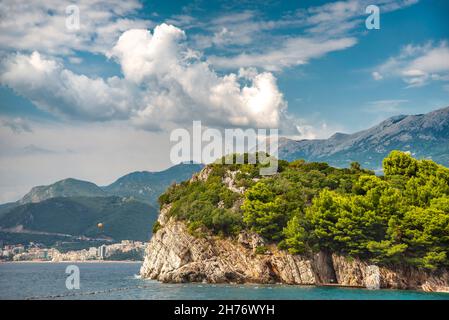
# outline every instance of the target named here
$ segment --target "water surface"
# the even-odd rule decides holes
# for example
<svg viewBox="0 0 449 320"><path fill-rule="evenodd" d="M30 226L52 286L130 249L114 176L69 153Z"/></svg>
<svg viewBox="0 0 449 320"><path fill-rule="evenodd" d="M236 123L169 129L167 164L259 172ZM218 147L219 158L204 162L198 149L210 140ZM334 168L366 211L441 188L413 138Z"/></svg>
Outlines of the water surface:
<svg viewBox="0 0 449 320"><path fill-rule="evenodd" d="M75 263L80 270L80 290L67 290L65 283L68 275L65 271L67 266L74 263L2 263L0 267L0 299L143 299L295 299L306 300L329 299L350 299L363 300L370 299L374 300L382 299L386 300L397 299L405 300L416 299L449 300L449 294L441 293L428 293L412 291L392 290L374 290L328 287L272 285L232 285L192 284L163 284L156 281L140 279L136 276L140 268L140 263Z"/></svg>

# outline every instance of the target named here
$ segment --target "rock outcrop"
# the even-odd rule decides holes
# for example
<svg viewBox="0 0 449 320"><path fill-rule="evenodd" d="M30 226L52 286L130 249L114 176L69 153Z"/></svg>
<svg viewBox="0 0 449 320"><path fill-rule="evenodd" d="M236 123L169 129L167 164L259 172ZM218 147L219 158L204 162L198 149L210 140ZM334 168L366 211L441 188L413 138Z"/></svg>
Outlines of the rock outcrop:
<svg viewBox="0 0 449 320"><path fill-rule="evenodd" d="M449 272L443 271L432 273L412 267L376 267L358 259L349 259L341 256L333 255L333 264L337 277L338 284L353 286L362 286L372 288L376 287L394 289L410 289L437 292L449 292Z"/></svg>
<svg viewBox="0 0 449 320"><path fill-rule="evenodd" d="M221 239L215 237L197 238L189 234L184 223L171 219L153 236L147 247L145 260L141 269L141 277L156 279L165 282L199 282L222 283L226 282L239 283L247 282L258 283L269 283L314 284L315 280L309 260L304 259L299 256L294 256L270 247L267 254L257 254L256 249L264 241L256 235L250 234L242 234L238 240Z"/></svg>
<svg viewBox="0 0 449 320"><path fill-rule="evenodd" d="M199 238L195 237L189 233L185 224L168 217L169 206L162 209L158 221L162 227L154 234L146 249L145 259L140 271L142 277L167 282L247 283L277 283L307 285L335 285L376 288L411 289L439 292L449 292L449 272L432 273L408 267L396 268L377 267L356 259L350 259L323 251L312 257L306 257L289 254L285 251L280 250L275 246L266 244L263 239L256 234L244 232L234 239L211 236Z"/></svg>

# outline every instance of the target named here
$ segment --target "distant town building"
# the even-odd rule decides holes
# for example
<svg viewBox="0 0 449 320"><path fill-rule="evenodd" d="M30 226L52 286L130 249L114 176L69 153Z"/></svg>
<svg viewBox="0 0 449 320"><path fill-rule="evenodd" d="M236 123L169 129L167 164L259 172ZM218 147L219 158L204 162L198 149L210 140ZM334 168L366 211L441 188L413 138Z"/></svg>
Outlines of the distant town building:
<svg viewBox="0 0 449 320"><path fill-rule="evenodd" d="M107 246L105 245L101 245L98 249L98 257L103 260L104 259L106 258L107 248Z"/></svg>
<svg viewBox="0 0 449 320"><path fill-rule="evenodd" d="M15 254L19 254L24 252L25 251L25 247L22 245L18 245L16 246L12 249L12 253Z"/></svg>
<svg viewBox="0 0 449 320"><path fill-rule="evenodd" d="M54 248L47 248L43 245L38 243L30 243L26 246L20 245L5 245L1 251L0 249L0 256L1 260L26 261L52 261L56 262L61 261L77 261L104 260L110 257L122 259L125 258L136 259L143 258L145 243L137 241L124 240L119 243L115 243L108 245L103 244L101 247L90 247L89 249L85 249L65 252L63 253Z"/></svg>
<svg viewBox="0 0 449 320"><path fill-rule="evenodd" d="M42 250L40 255L43 260L48 260L49 257L48 250L44 249L45 250Z"/></svg>

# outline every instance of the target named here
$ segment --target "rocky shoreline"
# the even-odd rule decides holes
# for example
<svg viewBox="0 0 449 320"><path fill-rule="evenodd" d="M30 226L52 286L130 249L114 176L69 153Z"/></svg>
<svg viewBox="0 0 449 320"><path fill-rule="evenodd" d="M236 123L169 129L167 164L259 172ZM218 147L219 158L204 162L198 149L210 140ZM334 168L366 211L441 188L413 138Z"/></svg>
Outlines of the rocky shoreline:
<svg viewBox="0 0 449 320"><path fill-rule="evenodd" d="M441 271L433 273L409 267L393 267L389 268L371 265L361 260L348 258L327 252L321 252L310 258L297 255L292 255L272 245L265 244L262 238L256 234L245 232L240 234L236 239L222 238L212 236L197 238L188 233L185 223L166 217L170 207L168 206L161 210L158 220L161 227L153 236L146 248L144 261L140 271L142 277L171 283L190 282L221 283L249 283L272 284L279 283L297 285L333 285L357 287L420 290L428 292L449 292L449 272ZM268 249L262 254L255 252L257 248L263 245Z"/></svg>
<svg viewBox="0 0 449 320"><path fill-rule="evenodd" d="M29 260L27 261L0 261L0 264L71 264L75 263L86 264L93 264L97 263L106 264L120 263L129 264L134 264L141 263L144 261L130 260L87 260L65 261L59 261L37 260Z"/></svg>

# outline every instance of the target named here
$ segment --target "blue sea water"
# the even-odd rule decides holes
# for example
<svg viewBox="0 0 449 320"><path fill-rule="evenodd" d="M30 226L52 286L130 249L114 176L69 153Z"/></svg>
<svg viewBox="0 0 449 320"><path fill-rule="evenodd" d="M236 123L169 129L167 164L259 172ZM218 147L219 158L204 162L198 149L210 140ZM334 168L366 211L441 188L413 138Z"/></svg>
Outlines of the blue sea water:
<svg viewBox="0 0 449 320"><path fill-rule="evenodd" d="M137 275L140 267L140 263L74 263L80 268L80 290L68 290L65 284L68 274L65 273L67 267L71 263L1 263L0 268L0 299L297 299L306 300L329 299L354 299L358 300L375 299L389 300L394 299L408 300L413 299L449 300L449 294L439 293L428 293L412 291L388 290L371 291L373 290L328 287L273 285L223 285L201 284L163 284L156 281L140 279Z"/></svg>

